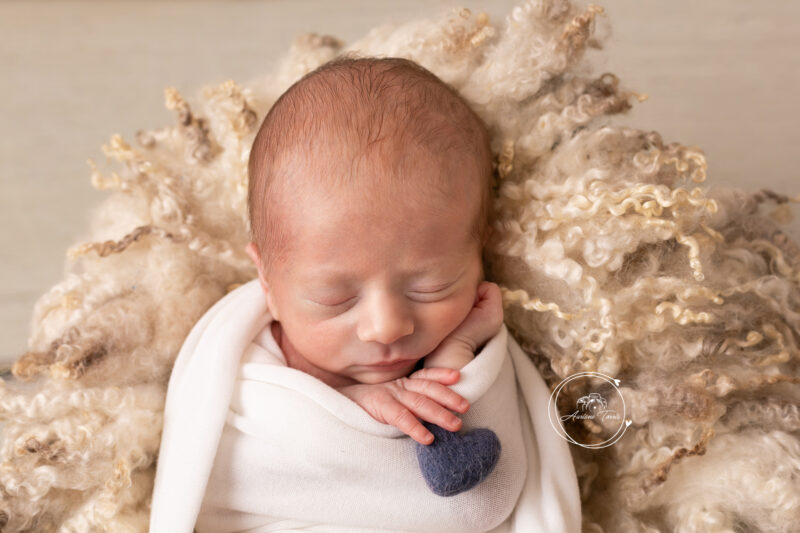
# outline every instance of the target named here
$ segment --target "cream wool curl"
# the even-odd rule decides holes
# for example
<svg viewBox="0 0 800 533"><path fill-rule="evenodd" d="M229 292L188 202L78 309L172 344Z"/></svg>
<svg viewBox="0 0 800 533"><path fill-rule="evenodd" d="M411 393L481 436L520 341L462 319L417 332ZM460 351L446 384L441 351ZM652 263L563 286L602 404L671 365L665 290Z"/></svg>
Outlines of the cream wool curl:
<svg viewBox="0 0 800 533"><path fill-rule="evenodd" d="M299 77L343 52L404 57L417 61L460 91L489 126L496 160L493 236L486 248L487 276L503 288L506 322L552 388L575 371L599 371L618 378L632 424L619 442L599 450L571 446L582 491L584 532L683 532L790 531L800 520L800 370L800 248L773 223L791 216L787 203L800 200L775 193L702 188L707 166L701 149L663 142L658 133L605 125L603 116L625 112L640 95L624 88L612 73L593 76L583 53L601 45L593 34L600 7L579 8L564 0L523 1L500 26L463 8L436 19L377 28L349 47L332 36L304 35L296 40L276 72L242 86L231 81L204 90L193 107L173 88L166 91L166 106L177 114L177 125L138 133L136 148L115 134L103 151L121 163L122 171L103 174L91 160L93 186L114 191L94 214L90 241L68 250L70 274L36 302L28 351L12 367L16 378L0 387L0 412L4 423L0 462L0 522L3 531L115 532L146 531L168 376L182 342L197 319L226 292L257 275L243 249L248 239L246 168L250 145L261 119L277 97ZM599 423L585 419L570 429L586 443L601 441ZM585 391L567 387L561 397L572 406ZM758 213L764 203L778 204L771 218Z"/></svg>

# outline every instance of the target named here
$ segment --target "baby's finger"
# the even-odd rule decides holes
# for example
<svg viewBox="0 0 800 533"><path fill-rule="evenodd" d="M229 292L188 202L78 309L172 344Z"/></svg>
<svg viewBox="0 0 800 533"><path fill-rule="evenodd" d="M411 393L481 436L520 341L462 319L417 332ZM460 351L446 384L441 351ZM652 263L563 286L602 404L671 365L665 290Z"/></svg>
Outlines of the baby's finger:
<svg viewBox="0 0 800 533"><path fill-rule="evenodd" d="M448 387L435 381L415 378L406 380L404 383L405 390L420 394L449 409L461 413L466 413L469 408L469 402L460 395Z"/></svg>
<svg viewBox="0 0 800 533"><path fill-rule="evenodd" d="M481 306L486 305L487 302L503 301L502 300L501 292L498 285L492 282L482 281L477 290L477 298L476 303L480 302Z"/></svg>
<svg viewBox="0 0 800 533"><path fill-rule="evenodd" d="M451 385L457 382L460 378L460 372L456 369L441 367L427 367L416 371L408 377L412 379L419 379L435 381L445 385Z"/></svg>
<svg viewBox="0 0 800 533"><path fill-rule="evenodd" d="M477 294L482 298L486 297L487 293L492 287L497 285L491 282L485 280L480 282L477 288Z"/></svg>
<svg viewBox="0 0 800 533"><path fill-rule="evenodd" d="M415 415L425 421L438 425L443 428L454 432L459 430L462 424L460 419L452 413L434 401L424 395L416 393L412 391L405 390L398 393L398 400Z"/></svg>
<svg viewBox="0 0 800 533"><path fill-rule="evenodd" d="M428 445L432 443L434 439L434 435L422 425L412 412L402 406L401 404L392 402L391 404L386 406L388 412L385 417L387 423L397 428L417 442L423 445Z"/></svg>

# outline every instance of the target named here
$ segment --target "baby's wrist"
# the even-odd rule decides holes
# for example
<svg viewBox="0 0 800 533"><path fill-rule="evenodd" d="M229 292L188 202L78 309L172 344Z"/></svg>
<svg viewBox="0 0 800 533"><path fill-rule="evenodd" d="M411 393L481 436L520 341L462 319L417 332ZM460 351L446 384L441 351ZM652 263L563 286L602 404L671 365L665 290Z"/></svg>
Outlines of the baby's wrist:
<svg viewBox="0 0 800 533"><path fill-rule="evenodd" d="M461 369L474 358L476 347L471 342L461 339L447 339L435 349L435 350L426 356L423 362L423 367L440 367L457 369Z"/></svg>

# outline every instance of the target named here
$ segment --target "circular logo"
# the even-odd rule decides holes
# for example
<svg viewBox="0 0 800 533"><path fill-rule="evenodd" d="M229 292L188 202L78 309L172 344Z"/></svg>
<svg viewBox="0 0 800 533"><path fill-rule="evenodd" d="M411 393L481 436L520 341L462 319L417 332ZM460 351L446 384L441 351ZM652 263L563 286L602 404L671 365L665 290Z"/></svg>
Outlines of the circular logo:
<svg viewBox="0 0 800 533"><path fill-rule="evenodd" d="M621 381L598 372L580 372L569 376L562 380L551 394L548 404L548 416L555 431L563 438L573 444L591 449L598 449L612 445L620 439L632 421L626 418L626 408L624 398L618 388ZM568 414L560 415L559 408L559 395L567 385L573 390L581 391L575 405L562 408ZM622 409L621 416L618 410L609 405L615 404Z"/></svg>

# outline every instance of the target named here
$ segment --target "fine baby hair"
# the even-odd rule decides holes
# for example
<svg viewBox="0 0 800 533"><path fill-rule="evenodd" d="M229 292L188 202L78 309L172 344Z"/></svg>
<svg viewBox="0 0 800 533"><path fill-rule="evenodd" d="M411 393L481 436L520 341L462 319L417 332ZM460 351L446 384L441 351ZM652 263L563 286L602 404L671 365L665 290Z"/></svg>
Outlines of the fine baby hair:
<svg viewBox="0 0 800 533"><path fill-rule="evenodd" d="M175 125L139 132L134 146L115 134L103 151L120 164L118 171L105 172L92 163L92 185L113 192L93 215L90 241L69 248L69 274L36 302L27 352L13 366L14 377L0 388L4 440L0 453L0 525L3 531L144 531L147 527L167 383L177 352L196 320L226 293L255 277L255 269L243 249L249 238L247 215L247 158L258 124L278 96L300 77L343 53L405 57L420 64L457 89L487 126L494 158L493 231L484 251L488 279L502 286L506 324L552 388L578 372L600 372L619 380L619 396L609 395L607 407L625 412L632 425L613 445L599 447L610 432L600 421L580 417L564 424L575 444L570 445L581 490L584 531L791 531L800 514L800 433L798 347L800 332L800 248L777 227L795 199L776 192L702 187L708 165L701 149L663 140L657 132L607 126L605 116L626 112L640 96L611 73L592 73L583 53L602 45L593 34L601 7L579 7L566 0L522 1L504 21L493 22L484 14L461 9L433 19L377 28L349 46L334 37L311 34L298 37L275 72L242 85L232 81L205 88L192 105L175 89L165 90L166 106L177 114ZM575 384L560 389L560 413L568 413L594 390ZM761 211L769 203L778 205L769 216Z"/></svg>

